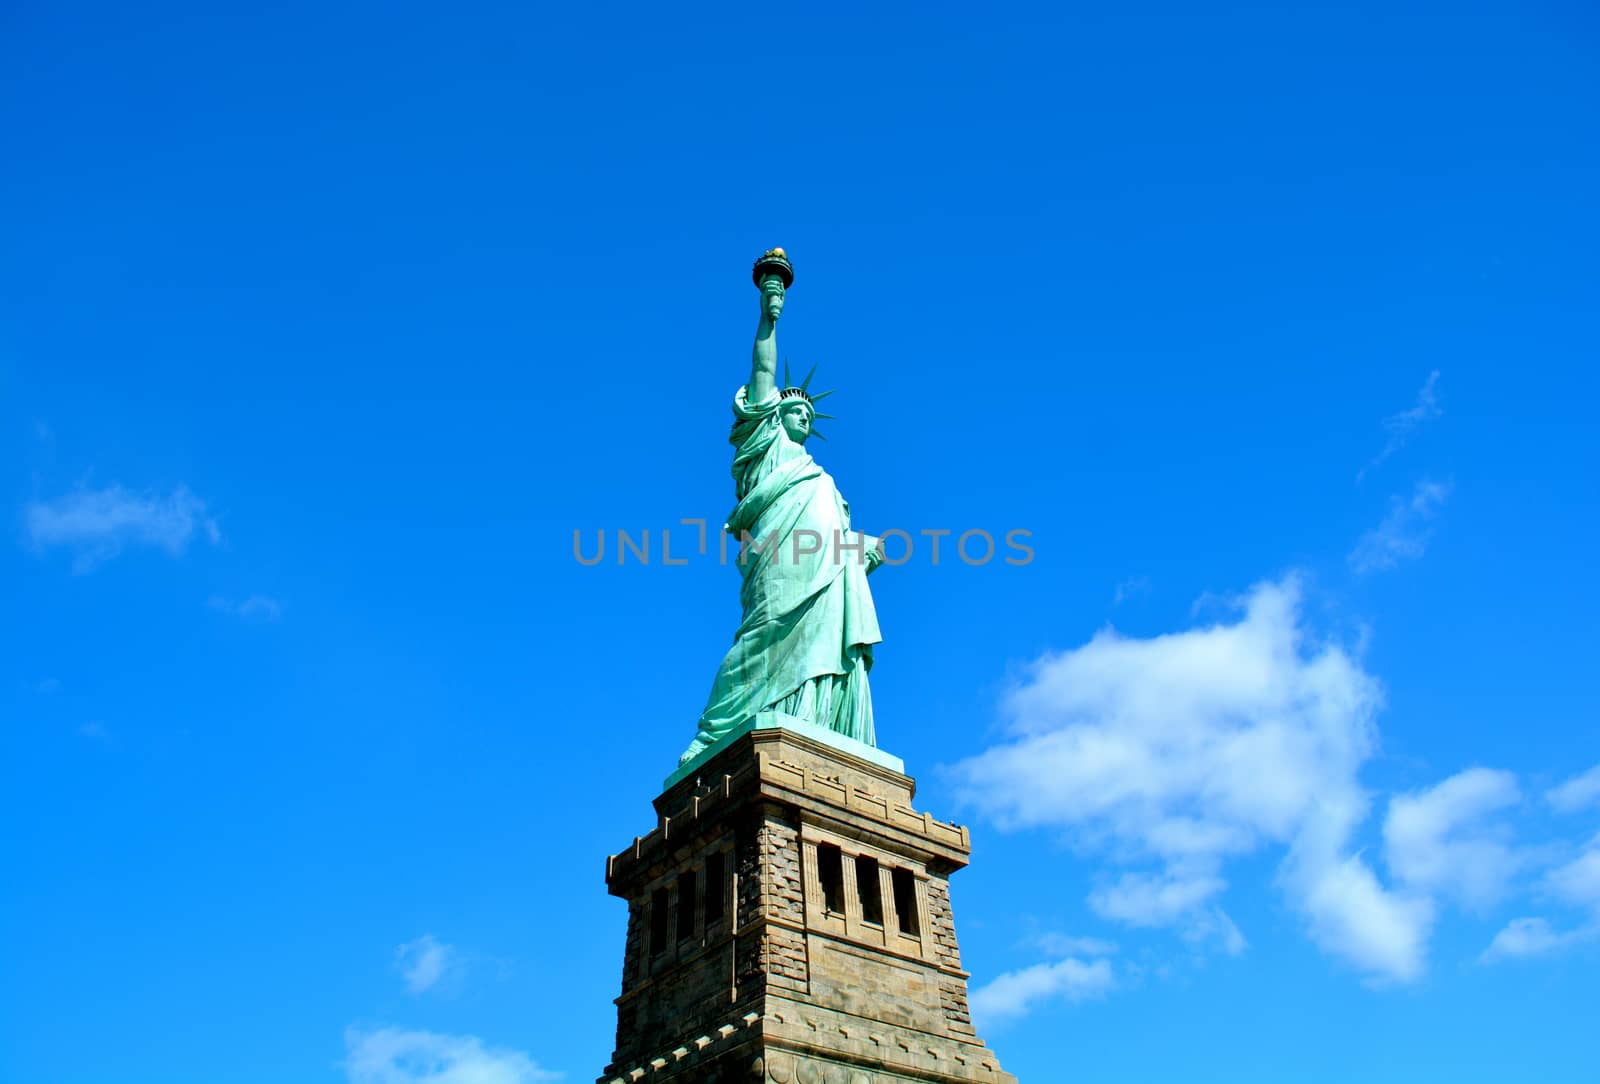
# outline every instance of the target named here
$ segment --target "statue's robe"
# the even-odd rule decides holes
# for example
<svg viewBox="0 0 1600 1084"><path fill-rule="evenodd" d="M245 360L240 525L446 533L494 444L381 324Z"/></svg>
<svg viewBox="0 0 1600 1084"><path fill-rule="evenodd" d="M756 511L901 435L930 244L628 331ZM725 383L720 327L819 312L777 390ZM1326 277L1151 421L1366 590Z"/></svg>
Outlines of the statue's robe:
<svg viewBox="0 0 1600 1084"><path fill-rule="evenodd" d="M740 552L742 619L733 644L719 668L695 739L681 759L685 762L763 710L781 711L875 746L875 734L867 675L872 663L872 646L882 640L866 576L866 556L877 540L850 530L849 508L832 479L780 425L778 392L753 405L743 386L733 400L736 418L729 441L737 448L733 465L738 501L724 528L735 539L752 539Z"/></svg>

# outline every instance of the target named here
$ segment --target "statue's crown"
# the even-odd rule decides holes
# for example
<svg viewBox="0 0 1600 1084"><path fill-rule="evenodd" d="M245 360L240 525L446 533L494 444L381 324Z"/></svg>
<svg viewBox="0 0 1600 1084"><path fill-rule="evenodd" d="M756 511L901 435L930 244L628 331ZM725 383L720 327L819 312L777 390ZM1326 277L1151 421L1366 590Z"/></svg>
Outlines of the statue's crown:
<svg viewBox="0 0 1600 1084"><path fill-rule="evenodd" d="M803 401L811 408L813 420L822 419L830 419L835 416L818 412L816 402L833 393L834 389L817 393L814 397L808 390L809 384L816 372L815 364L799 385L793 385L789 369L789 364L786 358L784 365L784 381L786 386L779 391L780 402L797 399ZM812 435L822 439L826 439L812 427Z"/></svg>

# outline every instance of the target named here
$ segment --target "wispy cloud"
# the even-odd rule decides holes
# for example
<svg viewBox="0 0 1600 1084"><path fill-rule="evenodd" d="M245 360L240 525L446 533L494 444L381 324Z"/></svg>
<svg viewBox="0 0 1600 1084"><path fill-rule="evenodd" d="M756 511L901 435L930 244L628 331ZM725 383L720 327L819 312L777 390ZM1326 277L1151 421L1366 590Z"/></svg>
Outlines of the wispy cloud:
<svg viewBox="0 0 1600 1084"><path fill-rule="evenodd" d="M1149 577L1140 575L1128 578L1118 583L1115 588L1112 606L1118 606L1132 598L1145 596L1149 595L1152 588L1152 582Z"/></svg>
<svg viewBox="0 0 1600 1084"><path fill-rule="evenodd" d="M161 549L174 556L183 554L197 533L214 543L220 541L220 530L214 518L208 515L205 503L181 484L169 494L136 493L116 485L101 489L80 489L50 500L31 501L24 509L24 526L30 542L38 548L62 547L74 552L74 571L87 572L120 553L126 546L143 545Z"/></svg>
<svg viewBox="0 0 1600 1084"><path fill-rule="evenodd" d="M1450 494L1451 485L1424 480L1418 483L1409 498L1392 498L1390 511L1378 527L1365 533L1348 556L1348 562L1355 572L1363 574L1396 568L1401 561L1417 559L1423 555L1432 536L1431 523Z"/></svg>
<svg viewBox="0 0 1600 1084"><path fill-rule="evenodd" d="M1186 871L1179 862L1158 874L1143 872L1125 873L1114 881L1097 887L1089 896L1090 907L1101 917L1138 927L1175 927L1191 942L1217 942L1229 955L1238 955L1247 947L1244 937L1227 913L1212 901L1226 888L1226 882L1214 874Z"/></svg>
<svg viewBox="0 0 1600 1084"><path fill-rule="evenodd" d="M1490 815L1517 805L1522 798L1515 777L1508 772L1473 767L1424 790L1392 798L1383 830L1388 867L1398 881L1423 894L1452 898L1479 912L1503 898L1512 877L1529 861L1510 841L1509 826L1492 821Z"/></svg>
<svg viewBox="0 0 1600 1084"><path fill-rule="evenodd" d="M1385 461L1400 449L1418 427L1440 416L1442 412L1437 400L1437 385L1440 374L1437 369L1429 374L1412 407L1386 418L1382 424L1388 436L1383 448L1357 475L1358 483L1370 471Z"/></svg>
<svg viewBox="0 0 1600 1084"><path fill-rule="evenodd" d="M77 734L82 737L104 743L111 743L112 735L103 722L97 721L90 721L77 727Z"/></svg>
<svg viewBox="0 0 1600 1084"><path fill-rule="evenodd" d="M1590 926L1564 931L1555 930L1547 919L1540 917L1523 917L1512 920L1498 932L1492 942L1478 959L1484 963L1549 956L1600 936L1600 927Z"/></svg>
<svg viewBox="0 0 1600 1084"><path fill-rule="evenodd" d="M345 1034L346 1056L343 1064L349 1084L533 1084L560 1079L561 1074L543 1069L521 1051L487 1046L476 1036L443 1034L386 1027L373 1030L347 1029Z"/></svg>
<svg viewBox="0 0 1600 1084"><path fill-rule="evenodd" d="M1118 948L1117 944L1106 939L1086 936L1075 936L1052 932L1039 935L1031 940L1031 944L1052 956L1103 956L1115 954Z"/></svg>
<svg viewBox="0 0 1600 1084"><path fill-rule="evenodd" d="M1557 812L1570 814L1600 804L1600 764L1586 772L1555 787L1546 792L1546 800Z"/></svg>
<svg viewBox="0 0 1600 1084"><path fill-rule="evenodd" d="M1357 773L1376 745L1375 716L1383 698L1380 686L1342 646L1316 641L1303 626L1301 582L1293 576L1259 585L1235 605L1235 620L1144 640L1103 631L1082 647L1046 656L1032 665L1007 700L1009 738L954 768L961 798L1006 829L1041 827L1064 831L1074 845L1124 869L1097 889L1089 902L1100 915L1132 925L1164 925L1239 952L1245 940L1221 907L1227 862L1271 846L1282 850L1278 882L1319 946L1379 981L1406 981L1422 975L1434 910L1429 900L1383 885L1351 842L1370 805Z"/></svg>
<svg viewBox="0 0 1600 1084"><path fill-rule="evenodd" d="M1600 834L1591 839L1580 856L1549 871L1544 878L1544 887L1548 892L1570 904L1592 910L1600 919Z"/></svg>
<svg viewBox="0 0 1600 1084"><path fill-rule="evenodd" d="M447 976L458 975L462 964L460 953L453 946L439 941L431 934L425 934L420 937L397 947L395 954L396 963L408 991L413 994L419 994L437 987Z"/></svg>
<svg viewBox="0 0 1600 1084"><path fill-rule="evenodd" d="M1298 878L1303 895L1299 903L1308 918L1313 938L1325 949L1366 973L1374 984L1411 982L1421 977L1426 969L1426 951L1435 918L1435 907L1430 900L1402 894L1384 886L1359 853L1325 863L1318 861Z"/></svg>
<svg viewBox="0 0 1600 1084"><path fill-rule="evenodd" d="M282 605L278 600L262 595L251 595L240 601L220 596L212 596L208 601L208 605L214 610L234 616L246 621L270 622L278 620L282 613Z"/></svg>
<svg viewBox="0 0 1600 1084"><path fill-rule="evenodd" d="M994 1023L1024 1015L1043 1001L1062 999L1074 1002L1102 995L1113 987L1115 980L1111 962L1105 959L1087 960L1069 957L1056 961L1039 963L1020 970L1003 973L973 992L970 999L972 1014L982 1023Z"/></svg>

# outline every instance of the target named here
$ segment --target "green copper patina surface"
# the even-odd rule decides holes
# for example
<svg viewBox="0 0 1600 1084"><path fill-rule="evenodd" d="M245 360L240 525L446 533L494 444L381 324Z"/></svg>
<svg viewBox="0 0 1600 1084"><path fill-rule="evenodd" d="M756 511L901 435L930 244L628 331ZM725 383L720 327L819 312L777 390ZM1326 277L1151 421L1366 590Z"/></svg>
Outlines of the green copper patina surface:
<svg viewBox="0 0 1600 1084"><path fill-rule="evenodd" d="M735 393L730 441L734 446L733 472L737 502L724 527L731 535L752 540L740 554L742 618L732 646L719 667L694 739L679 761L685 767L765 711L805 722L870 747L877 745L868 680L873 646L882 639L866 576L882 562L875 538L851 530L850 509L832 479L804 449L818 414L806 385L778 388L776 328L794 274L781 248L758 259L753 274L761 295L750 382Z"/></svg>

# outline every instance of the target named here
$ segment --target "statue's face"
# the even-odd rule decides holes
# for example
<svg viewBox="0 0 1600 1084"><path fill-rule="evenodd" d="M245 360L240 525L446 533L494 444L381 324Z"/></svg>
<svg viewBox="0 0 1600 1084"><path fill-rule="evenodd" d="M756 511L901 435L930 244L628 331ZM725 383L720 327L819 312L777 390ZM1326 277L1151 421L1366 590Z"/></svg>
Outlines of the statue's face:
<svg viewBox="0 0 1600 1084"><path fill-rule="evenodd" d="M810 435L812 418L811 408L803 402L793 402L782 407L780 411L780 422L790 438L797 443L803 444Z"/></svg>
<svg viewBox="0 0 1600 1084"><path fill-rule="evenodd" d="M768 318L774 321L778 319L783 307L785 291L781 279L774 275L764 277L762 285L763 301L763 311Z"/></svg>

